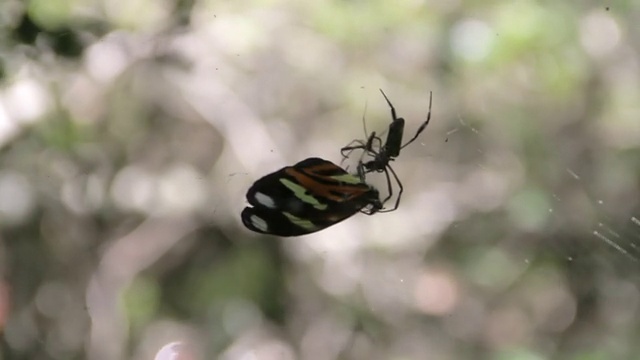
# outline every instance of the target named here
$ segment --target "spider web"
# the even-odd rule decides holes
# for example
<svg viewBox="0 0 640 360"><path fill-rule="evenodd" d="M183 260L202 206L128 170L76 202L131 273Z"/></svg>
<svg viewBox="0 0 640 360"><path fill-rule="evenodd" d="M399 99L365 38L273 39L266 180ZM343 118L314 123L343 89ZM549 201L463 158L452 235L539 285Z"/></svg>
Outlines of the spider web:
<svg viewBox="0 0 640 360"><path fill-rule="evenodd" d="M587 256L592 258L605 257L604 263L613 264L620 261L625 261L635 264L636 270L640 270L640 214L629 214L621 215L619 211L615 211L607 207L605 201L598 198L590 188L590 183L569 165L565 170L567 175L561 181L570 183L571 187L578 189L586 198L594 213L591 222L585 221L581 233L587 235L584 242L559 243L549 242L554 251L565 257L569 261L579 260L573 253L580 253L583 257ZM445 142L448 142L462 132L467 132L478 138L484 138L485 134L465 121L463 117L458 114L458 121L459 125L446 132ZM564 196L547 189L554 201L548 210L559 224L564 222L566 217L571 217L572 210L563 209L557 210L565 200ZM475 165L486 170L489 166L482 160L478 160ZM611 250L611 256L607 256L604 247ZM483 155L484 151L480 148L476 148L477 153ZM596 243L602 243L605 247L593 246Z"/></svg>

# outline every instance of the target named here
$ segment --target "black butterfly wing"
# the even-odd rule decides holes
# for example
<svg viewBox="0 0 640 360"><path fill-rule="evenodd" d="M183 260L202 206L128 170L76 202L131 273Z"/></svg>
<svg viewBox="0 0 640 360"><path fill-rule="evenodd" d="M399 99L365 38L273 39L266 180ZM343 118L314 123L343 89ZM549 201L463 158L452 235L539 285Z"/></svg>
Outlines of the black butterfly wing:
<svg viewBox="0 0 640 360"><path fill-rule="evenodd" d="M357 178L331 162L318 158L308 158L292 166L283 168L256 181L247 192L247 200L254 207L246 207L241 214L244 225L253 231L281 236L298 236L315 232L335 224L355 214L361 209L375 201L379 201L377 191Z"/></svg>
<svg viewBox="0 0 640 360"><path fill-rule="evenodd" d="M334 224L344 219L338 220L330 220L325 217L298 217L290 213L274 211L263 207L246 207L242 212L241 216L244 224L250 230L261 233L285 237L294 236L300 236L316 232Z"/></svg>

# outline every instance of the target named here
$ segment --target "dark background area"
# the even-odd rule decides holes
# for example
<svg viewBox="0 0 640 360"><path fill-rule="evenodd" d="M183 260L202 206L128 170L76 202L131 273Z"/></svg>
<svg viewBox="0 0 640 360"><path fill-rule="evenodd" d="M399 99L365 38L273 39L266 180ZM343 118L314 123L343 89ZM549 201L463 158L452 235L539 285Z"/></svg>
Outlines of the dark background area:
<svg viewBox="0 0 640 360"><path fill-rule="evenodd" d="M0 9L0 359L172 359L170 353L179 352L183 359L570 359L579 360L640 358L640 201L640 5L635 1L585 2L530 1L291 1L3 0ZM378 89L383 89L406 122L406 139L424 121L433 92L432 122L424 133L392 163L406 188L398 211L370 216L359 215L311 236L283 239L250 233L239 220L247 188L259 177L313 155L339 163L341 146L364 137L363 116L368 131L384 132L391 114ZM384 190L384 175L369 177L372 183Z"/></svg>

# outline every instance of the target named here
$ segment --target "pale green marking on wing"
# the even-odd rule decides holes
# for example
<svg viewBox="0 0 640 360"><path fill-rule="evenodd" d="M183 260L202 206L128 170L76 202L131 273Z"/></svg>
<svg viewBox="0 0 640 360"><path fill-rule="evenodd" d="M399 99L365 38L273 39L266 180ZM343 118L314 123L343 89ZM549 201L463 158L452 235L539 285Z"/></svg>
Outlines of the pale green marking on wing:
<svg viewBox="0 0 640 360"><path fill-rule="evenodd" d="M310 204L315 208L319 210L323 210L327 209L327 205L321 203L313 196L308 194L305 188L285 178L281 178L279 181L286 187L294 193L296 197L300 199L304 202Z"/></svg>
<svg viewBox="0 0 640 360"><path fill-rule="evenodd" d="M350 174L342 174L344 175L339 175L331 176L331 178L337 180L337 181L349 184L363 184L362 180L358 177L354 175Z"/></svg>
<svg viewBox="0 0 640 360"><path fill-rule="evenodd" d="M287 212L283 212L283 213L288 219L290 221L294 224L306 230L312 231L313 230L317 229L317 226L310 221L305 219L299 218Z"/></svg>

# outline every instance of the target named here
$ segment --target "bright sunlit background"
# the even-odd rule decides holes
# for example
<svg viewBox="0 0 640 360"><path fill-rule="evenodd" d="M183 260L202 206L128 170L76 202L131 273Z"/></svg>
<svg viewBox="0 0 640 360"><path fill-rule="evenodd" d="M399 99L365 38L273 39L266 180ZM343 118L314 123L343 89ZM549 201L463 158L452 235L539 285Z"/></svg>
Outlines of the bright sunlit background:
<svg viewBox="0 0 640 360"><path fill-rule="evenodd" d="M2 0L0 10L0 360L19 359L183 359L268 360L397 359L604 360L640 358L640 28L640 3L634 0L590 1L397 1L31 0ZM257 178L311 156L341 163L340 148L355 139L365 139L365 131L385 132L392 116L378 89L383 89L406 122L405 140L410 138L428 114L430 91L433 95L432 121L423 134L392 163L405 188L398 211L370 216L358 215L314 235L284 239L252 233L240 223L247 189ZM367 178L386 195L384 174Z"/></svg>

